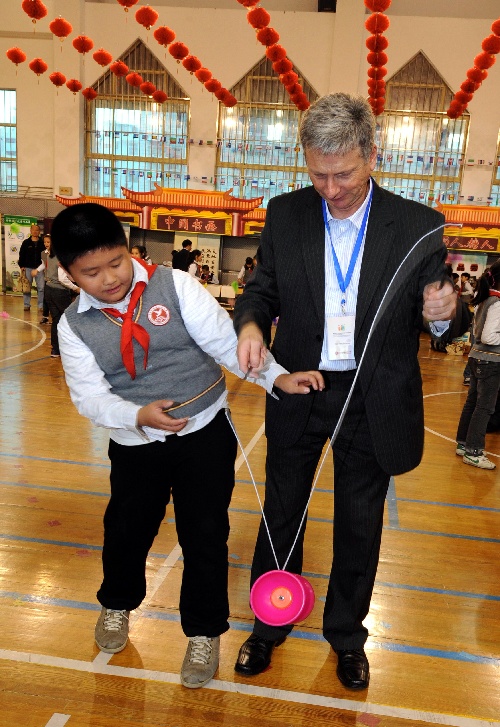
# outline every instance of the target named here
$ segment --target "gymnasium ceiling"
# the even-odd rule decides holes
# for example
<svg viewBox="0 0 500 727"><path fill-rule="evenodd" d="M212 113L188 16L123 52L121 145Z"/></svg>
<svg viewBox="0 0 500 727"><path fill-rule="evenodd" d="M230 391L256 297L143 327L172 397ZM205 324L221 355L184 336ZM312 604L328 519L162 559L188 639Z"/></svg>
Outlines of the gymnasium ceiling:
<svg viewBox="0 0 500 727"><path fill-rule="evenodd" d="M393 0L391 5L387 12L388 15L461 18L483 18L492 20L498 18L500 14L500 0ZM232 9L241 7L236 0L150 0L151 7L159 7L163 6L178 7ZM269 11L293 11L316 12L318 8L318 0L262 0L262 6ZM116 4L116 0L86 0L86 2Z"/></svg>

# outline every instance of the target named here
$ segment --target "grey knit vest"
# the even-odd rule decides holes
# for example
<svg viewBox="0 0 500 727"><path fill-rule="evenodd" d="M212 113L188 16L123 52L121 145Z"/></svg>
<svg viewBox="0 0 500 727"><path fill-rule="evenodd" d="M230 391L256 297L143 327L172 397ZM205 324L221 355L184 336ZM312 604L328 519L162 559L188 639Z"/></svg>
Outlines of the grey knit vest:
<svg viewBox="0 0 500 727"><path fill-rule="evenodd" d="M49 287L53 287L65 290L70 290L65 286L59 282L58 275L58 270L59 264L58 260L56 256L51 257L47 255L47 263L45 273L45 277L46 283Z"/></svg>
<svg viewBox="0 0 500 727"><path fill-rule="evenodd" d="M475 341L472 347L469 355L473 358L483 360L500 362L500 345L489 345L481 342L481 336L489 307L500 299L492 296L484 301L477 307L474 318L474 333Z"/></svg>
<svg viewBox="0 0 500 727"><path fill-rule="evenodd" d="M225 390L225 382L219 365L197 345L188 333L181 315L179 301L174 284L171 269L158 267L143 292L141 315L136 319L139 303L134 314L134 320L146 329L150 336L147 370L143 368L144 350L133 340L136 378L132 379L124 366L120 351L121 326L118 319L111 320L99 310L93 308L78 314L78 299L64 312L72 330L91 350L111 387L111 392L126 400L142 406L157 400L169 399L182 406L170 414L176 418L196 415L214 403Z"/></svg>

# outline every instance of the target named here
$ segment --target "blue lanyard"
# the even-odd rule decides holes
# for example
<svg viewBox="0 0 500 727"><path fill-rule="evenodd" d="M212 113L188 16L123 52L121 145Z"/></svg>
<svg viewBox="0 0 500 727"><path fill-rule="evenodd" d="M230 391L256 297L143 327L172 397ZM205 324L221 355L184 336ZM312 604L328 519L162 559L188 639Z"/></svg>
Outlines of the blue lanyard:
<svg viewBox="0 0 500 727"><path fill-rule="evenodd" d="M330 228L327 215L326 205L326 201L322 198L322 205L323 215L326 232L331 245L333 255L334 267L339 287L343 295L341 302L342 312L345 313L345 307L346 303L345 294L348 287L351 281L353 273L359 254L363 240L368 219L369 212L371 207L372 189L371 189L362 221L345 278L343 276L330 232Z"/></svg>

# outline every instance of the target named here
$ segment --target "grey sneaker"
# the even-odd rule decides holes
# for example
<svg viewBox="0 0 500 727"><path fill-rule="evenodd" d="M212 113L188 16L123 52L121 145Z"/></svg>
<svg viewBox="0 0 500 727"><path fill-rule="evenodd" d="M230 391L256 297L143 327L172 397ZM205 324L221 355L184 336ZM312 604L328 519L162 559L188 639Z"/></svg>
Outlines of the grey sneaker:
<svg viewBox="0 0 500 727"><path fill-rule="evenodd" d="M129 627L129 611L107 609L103 607L95 628L95 640L100 650L106 653L117 653L123 650L127 644Z"/></svg>
<svg viewBox="0 0 500 727"><path fill-rule="evenodd" d="M465 445L461 444L457 442L456 447L456 455L463 457L465 453Z"/></svg>
<svg viewBox="0 0 500 727"><path fill-rule="evenodd" d="M211 680L217 670L219 662L220 641L220 637L195 636L190 638L184 660L182 665L180 677L182 685L188 688L198 688L203 686Z"/></svg>
<svg viewBox="0 0 500 727"><path fill-rule="evenodd" d="M485 456L483 452L474 451L473 453L469 453L465 452L463 456L463 462L465 463L482 469L491 470L496 468L496 465L492 462Z"/></svg>

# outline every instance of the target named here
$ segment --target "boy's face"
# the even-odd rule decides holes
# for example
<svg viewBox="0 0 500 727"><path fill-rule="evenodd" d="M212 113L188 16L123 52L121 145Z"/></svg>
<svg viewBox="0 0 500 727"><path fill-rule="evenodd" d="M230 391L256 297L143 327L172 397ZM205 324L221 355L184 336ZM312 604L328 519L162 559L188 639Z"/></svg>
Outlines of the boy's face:
<svg viewBox="0 0 500 727"><path fill-rule="evenodd" d="M109 249L100 249L89 252L75 260L71 265L68 272L73 281L84 291L100 301L106 303L113 304L123 300L131 288L133 277L133 268L131 259L128 249L124 246L119 246Z"/></svg>

